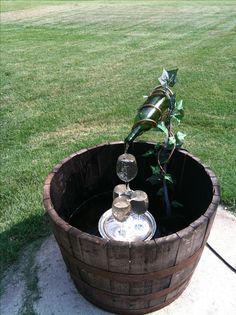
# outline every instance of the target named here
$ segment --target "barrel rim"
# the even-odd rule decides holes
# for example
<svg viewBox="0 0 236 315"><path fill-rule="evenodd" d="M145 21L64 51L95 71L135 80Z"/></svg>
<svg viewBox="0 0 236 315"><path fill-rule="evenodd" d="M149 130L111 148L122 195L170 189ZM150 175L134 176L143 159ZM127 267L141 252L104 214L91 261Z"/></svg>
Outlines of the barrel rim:
<svg viewBox="0 0 236 315"><path fill-rule="evenodd" d="M214 213L215 213L220 201L220 190L218 180L216 176L210 168L206 165L202 163L200 159L196 157L185 149L178 149L178 153L179 152L186 155L194 160L204 168L204 170L209 177L211 181L213 188L213 193L212 200L205 212L198 218L192 222L186 227L172 234L147 241L141 241L135 242L123 241L107 240L97 236L82 231L75 227L71 225L60 217L54 207L51 200L50 191L50 187L54 177L69 160L88 151L101 147L111 145L115 145L124 144L124 141L116 141L112 142L108 142L99 144L88 148L84 148L70 155L59 162L48 175L44 183L43 192L43 201L44 207L53 222L67 232L72 229L75 237L84 238L91 241L96 241L102 245L106 245L109 241L109 244L117 246L128 245L131 243L140 244L145 244L150 245L156 242L161 243L168 241L173 241L180 238L179 234L180 235L188 235L195 228L212 217ZM135 141L135 143L142 143L146 144L155 145L155 142L149 141Z"/></svg>

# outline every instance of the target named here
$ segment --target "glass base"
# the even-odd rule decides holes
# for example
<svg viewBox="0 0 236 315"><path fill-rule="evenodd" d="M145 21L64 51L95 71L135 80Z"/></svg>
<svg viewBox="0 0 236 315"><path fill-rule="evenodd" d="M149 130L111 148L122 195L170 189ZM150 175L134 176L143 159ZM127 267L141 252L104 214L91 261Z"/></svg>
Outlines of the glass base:
<svg viewBox="0 0 236 315"><path fill-rule="evenodd" d="M127 220L123 222L120 222L115 219L112 214L112 209L109 209L102 215L99 221L98 228L100 233L103 238L115 240L120 241L146 241L151 239L155 233L156 229L156 224L155 220L151 214L151 213L147 211L143 214L138 216L137 214L131 212L131 213Z"/></svg>

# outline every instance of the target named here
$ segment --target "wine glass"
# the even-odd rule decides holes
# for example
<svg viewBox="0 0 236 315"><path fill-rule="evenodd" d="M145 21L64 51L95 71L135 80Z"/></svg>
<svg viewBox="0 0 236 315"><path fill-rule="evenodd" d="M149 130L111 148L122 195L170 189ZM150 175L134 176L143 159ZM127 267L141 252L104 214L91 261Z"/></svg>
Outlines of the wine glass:
<svg viewBox="0 0 236 315"><path fill-rule="evenodd" d="M121 229L117 232L121 235L119 236L125 237L126 231L125 233L124 227L124 223L130 215L131 209L130 201L125 197L124 197L121 196L114 199L112 205L112 213L115 219L121 223L120 228Z"/></svg>
<svg viewBox="0 0 236 315"><path fill-rule="evenodd" d="M144 191L140 190L136 190L134 196L130 201L131 205L132 212L137 215L137 223L135 226L135 228L139 230L143 228L142 221L142 216L148 209L149 203L148 196Z"/></svg>
<svg viewBox="0 0 236 315"><path fill-rule="evenodd" d="M123 154L119 156L117 161L116 168L117 176L126 184L126 188L128 195L131 195L132 192L129 186L129 182L135 178L137 174L138 169L137 167L137 163L135 158L132 154L126 153Z"/></svg>

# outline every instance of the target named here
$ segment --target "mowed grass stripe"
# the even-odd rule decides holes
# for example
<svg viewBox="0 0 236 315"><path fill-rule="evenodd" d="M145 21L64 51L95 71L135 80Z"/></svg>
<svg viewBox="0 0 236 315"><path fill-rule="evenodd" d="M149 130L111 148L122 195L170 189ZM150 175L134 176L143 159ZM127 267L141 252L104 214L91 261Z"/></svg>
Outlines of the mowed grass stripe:
<svg viewBox="0 0 236 315"><path fill-rule="evenodd" d="M187 132L186 147L211 167L220 179L223 195L222 201L231 206L235 205L236 190L235 185L235 158L236 154L235 137L235 29L235 3L231 1L130 1L119 2L109 1L73 1L47 2L34 1L36 8L27 8L26 1L16 8L13 2L5 3L5 11L11 11L13 17L3 20L1 31L1 170L1 249L6 254L1 256L4 263L14 260L23 245L45 233L42 205L41 201L43 181L47 174L58 161L81 148L107 141L123 139L131 127L136 108L143 102L143 98L157 83L157 77L161 72L163 67L169 68L179 67L179 82L175 89L178 98L183 98L186 112L186 116L183 125L175 128ZM142 138L157 140L162 138L160 134L150 132Z"/></svg>

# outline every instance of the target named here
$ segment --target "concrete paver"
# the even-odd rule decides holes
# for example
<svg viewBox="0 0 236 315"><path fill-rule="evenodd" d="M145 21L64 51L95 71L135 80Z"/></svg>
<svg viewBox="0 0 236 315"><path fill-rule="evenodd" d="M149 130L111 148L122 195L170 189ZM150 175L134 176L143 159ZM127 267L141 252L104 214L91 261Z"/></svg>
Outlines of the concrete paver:
<svg viewBox="0 0 236 315"><path fill-rule="evenodd" d="M221 208L217 213L215 218L213 227L209 237L208 242L224 259L236 269L236 247L235 243L236 237L236 216L232 214L227 211L225 211ZM235 294L236 296L236 291Z"/></svg>
<svg viewBox="0 0 236 315"><path fill-rule="evenodd" d="M190 315L229 315L236 314L236 274L232 271L206 247L199 263L188 287L178 299L168 306L150 314L167 315L182 315L187 312ZM35 263L38 279L37 288L39 292L38 298L33 300L32 303L34 312L39 315L71 315L76 314L87 315L99 315L112 314L99 309L90 303L81 296L76 289L66 269L59 250L59 249L52 235L42 244L35 257ZM209 240L210 245L214 247L224 258L229 259L232 264L235 264L235 251L236 217L220 208L217 213ZM17 278L17 271L12 277L8 274L4 277L8 279L5 290L0 300L0 312L2 315L18 315L22 313L20 307L23 303L25 282L22 276L18 275L18 283L16 286ZM9 314L9 306L13 303L15 306L10 308L12 313ZM17 302L17 298L22 299Z"/></svg>

